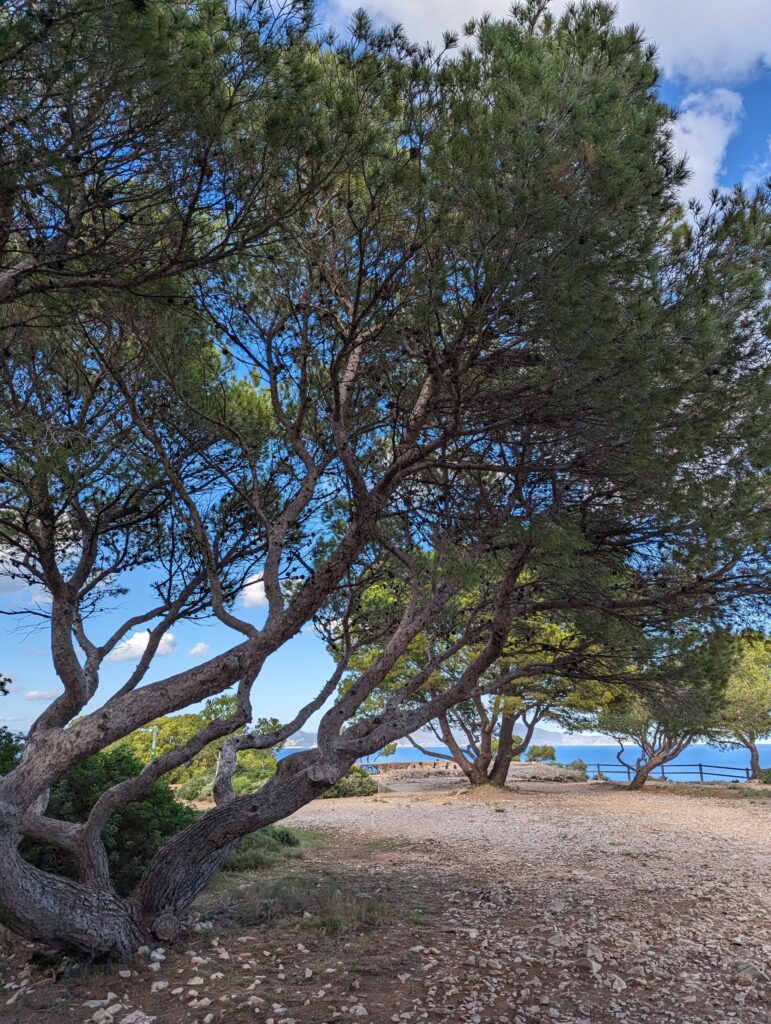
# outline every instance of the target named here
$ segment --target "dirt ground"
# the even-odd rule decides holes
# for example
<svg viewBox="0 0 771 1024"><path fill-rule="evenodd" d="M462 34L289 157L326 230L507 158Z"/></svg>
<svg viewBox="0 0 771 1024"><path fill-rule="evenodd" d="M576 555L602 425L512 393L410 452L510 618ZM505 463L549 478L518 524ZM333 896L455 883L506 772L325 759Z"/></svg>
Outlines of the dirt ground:
<svg viewBox="0 0 771 1024"><path fill-rule="evenodd" d="M758 1024L771 1020L771 798L729 798L728 788L701 794L689 787L653 786L638 794L600 783L583 784L524 784L515 792L475 795L445 791L314 802L289 821L305 835L301 856L253 874L223 875L199 901L188 932L173 949L147 952L124 964L86 967L69 963L30 963L32 947L18 942L0 962L0 1023L47 1024L90 1021L119 1024L284 1024L442 1022L449 1024L708 1024Z"/></svg>

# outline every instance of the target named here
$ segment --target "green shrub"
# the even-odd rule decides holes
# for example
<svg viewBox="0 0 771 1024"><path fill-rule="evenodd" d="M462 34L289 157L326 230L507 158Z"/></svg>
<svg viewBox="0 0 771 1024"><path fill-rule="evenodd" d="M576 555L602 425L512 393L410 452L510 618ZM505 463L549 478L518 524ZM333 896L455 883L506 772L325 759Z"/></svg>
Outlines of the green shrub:
<svg viewBox="0 0 771 1024"><path fill-rule="evenodd" d="M12 733L7 727L3 726L0 729L0 776L8 774L16 765L18 761L24 745L24 736L20 733Z"/></svg>
<svg viewBox="0 0 771 1024"><path fill-rule="evenodd" d="M333 798L374 795L377 791L377 781L360 766L354 765L336 784L322 794L322 798Z"/></svg>
<svg viewBox="0 0 771 1024"><path fill-rule="evenodd" d="M759 778L761 782L767 784L771 784L771 767L765 769L761 769Z"/></svg>
<svg viewBox="0 0 771 1024"><path fill-rule="evenodd" d="M299 837L290 829L277 825L269 825L241 839L234 851L226 858L222 871L241 872L259 870L271 866L278 860L291 855L289 851L294 850L300 845Z"/></svg>
<svg viewBox="0 0 771 1024"><path fill-rule="evenodd" d="M197 774L179 785L176 790L176 794L179 799L190 802L201 800L211 800L213 793L213 787L215 772L211 770ZM256 792L265 782L267 777L263 775L256 775L246 772L236 771L232 781L233 792L237 795L250 794Z"/></svg>
<svg viewBox="0 0 771 1024"><path fill-rule="evenodd" d="M583 780L588 780L587 764L581 759L574 759L565 766L567 769L572 771L581 776Z"/></svg>
<svg viewBox="0 0 771 1024"><path fill-rule="evenodd" d="M200 773L190 778L177 787L176 792L176 796L181 800L192 802L197 800L210 799L212 795L214 776L214 770Z"/></svg>
<svg viewBox="0 0 771 1024"><path fill-rule="evenodd" d="M554 747L549 745L533 745L526 753L526 760L529 762L555 762L556 758L556 752Z"/></svg>
<svg viewBox="0 0 771 1024"><path fill-rule="evenodd" d="M118 893L125 896L133 889L155 850L168 838L192 822L196 816L196 812L177 801L167 782L158 781L142 799L127 804L110 817L103 831L103 835L112 879ZM79 764L52 787L47 812L50 817L73 822L83 822L101 793L119 782L138 775L143 766L127 749L115 747L107 751L98 753ZM21 854L38 868L67 877L75 877L75 866L66 852L53 847L25 840L20 847Z"/></svg>

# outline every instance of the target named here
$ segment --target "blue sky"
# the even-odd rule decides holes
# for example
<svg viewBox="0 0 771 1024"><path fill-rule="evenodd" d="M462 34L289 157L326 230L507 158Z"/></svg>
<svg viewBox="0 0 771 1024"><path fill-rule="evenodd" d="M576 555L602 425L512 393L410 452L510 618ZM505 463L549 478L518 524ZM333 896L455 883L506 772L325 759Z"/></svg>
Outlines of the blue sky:
<svg viewBox="0 0 771 1024"><path fill-rule="evenodd" d="M665 74L661 96L680 112L675 144L688 155L694 172L684 195L705 198L712 186L728 187L737 182L753 184L771 174L771 0L620 0L618 6L621 18L641 25L647 37L657 42ZM24 731L60 689L51 666L45 628L30 632L27 623L0 616L0 671L12 678L11 695L0 699L0 724ZM323 645L311 631L305 631L269 660L254 690L254 714L287 719L316 692L333 667ZM443 29L458 29L469 18L487 11L503 16L510 0L378 0L368 8L379 21L400 21L413 38L439 40ZM229 647L234 637L222 625L180 624L168 636L147 681L174 673ZM104 666L101 701L122 684L134 666L136 652L144 647L141 634ZM138 577L131 595L95 628L95 640L109 634L116 622L139 607L146 585ZM335 0L320 7L319 21L343 29L359 2ZM34 596L0 576L0 611L22 607ZM266 612L259 587L253 587L241 600L240 612L259 624ZM559 0L553 4L556 11L565 5Z"/></svg>

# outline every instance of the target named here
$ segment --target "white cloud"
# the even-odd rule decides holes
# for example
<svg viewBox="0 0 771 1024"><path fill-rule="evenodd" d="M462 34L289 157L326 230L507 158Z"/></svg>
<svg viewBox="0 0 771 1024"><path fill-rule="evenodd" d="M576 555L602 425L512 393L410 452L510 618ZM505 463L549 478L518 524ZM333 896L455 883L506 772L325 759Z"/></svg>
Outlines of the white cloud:
<svg viewBox="0 0 771 1024"><path fill-rule="evenodd" d="M705 200L711 189L718 185L724 166L724 159L729 141L738 130L742 115L743 103L741 95L728 89L718 88L705 92L691 93L682 102L680 116L675 126L674 147L686 155L692 174L683 191L686 196Z"/></svg>
<svg viewBox="0 0 771 1024"><path fill-rule="evenodd" d="M203 642L197 642L188 652L188 656L192 657L203 656L210 648L210 644Z"/></svg>
<svg viewBox="0 0 771 1024"><path fill-rule="evenodd" d="M749 189L754 189L760 185L771 176L771 135L767 140L766 154L761 158L754 160L750 165L744 177L743 182L744 186Z"/></svg>
<svg viewBox="0 0 771 1024"><path fill-rule="evenodd" d="M150 635L149 630L135 632L126 640L117 645L115 649L108 655L106 660L116 662L138 660L146 649ZM176 639L172 633L167 632L162 637L156 653L160 656L170 655L176 648Z"/></svg>
<svg viewBox="0 0 771 1024"><path fill-rule="evenodd" d="M30 701L46 701L51 700L60 695L61 691L57 689L42 690L34 689L25 692L24 699Z"/></svg>
<svg viewBox="0 0 771 1024"><path fill-rule="evenodd" d="M640 24L646 38L657 43L661 62L669 75L683 77L692 82L730 82L749 75L762 64L771 65L771 4L766 0L672 0L617 0L620 22ZM410 36L419 41L430 39L438 42L444 29L460 30L466 21L487 11L498 17L506 16L510 7L510 0L377 0L365 7L382 22L401 22ZM353 11L360 6L359 0L337 0L329 6L338 25L347 24ZM566 5L566 0L555 0L551 9L558 14Z"/></svg>
<svg viewBox="0 0 771 1024"><path fill-rule="evenodd" d="M261 575L253 575L247 579L245 585L241 591L241 602L246 607L267 607L268 603Z"/></svg>

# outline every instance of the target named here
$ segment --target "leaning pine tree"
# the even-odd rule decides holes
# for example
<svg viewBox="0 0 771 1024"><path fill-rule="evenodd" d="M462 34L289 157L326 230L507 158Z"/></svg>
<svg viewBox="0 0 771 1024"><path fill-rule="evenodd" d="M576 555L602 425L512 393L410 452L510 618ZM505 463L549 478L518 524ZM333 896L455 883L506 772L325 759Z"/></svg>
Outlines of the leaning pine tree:
<svg viewBox="0 0 771 1024"><path fill-rule="evenodd" d="M494 666L518 620L568 616L582 635L659 629L664 619L701 617L758 593L768 580L762 471L768 461L766 376L768 196L737 191L681 221L675 201L686 172L671 152L671 114L657 98L655 55L603 5L579 7L554 20L533 3L475 27L476 46L441 59L358 20L351 43L317 44L307 36L307 10L199 2L176 6L60 2L42 23L28 6L10 7L0 72L17 113L2 122L3 148L16 160L2 183L0 421L0 540L3 570L43 589L54 671L64 690L31 728L20 763L0 782L0 921L23 935L93 954L124 956L152 935L168 937L239 837L291 813L335 783L353 763L463 701L495 690ZM160 847L128 897L113 891L102 838L105 821L215 740L222 743L212 809ZM71 767L142 726L235 688L236 706L98 797L85 821L65 825L46 814L47 792ZM293 719L266 734L242 731L255 714L271 715L261 671L266 659L314 619L334 630L340 658L334 673ZM239 750L273 747L333 697L313 750L289 755L259 792L236 797L231 784ZM175 623L213 617L232 631L233 646L196 667L165 677L154 657ZM360 672L351 673L363 593L379 576L404 582L398 614L382 616L383 650ZM431 624L434 640L424 662L368 714L369 701L411 644ZM18 854L21 836L67 850L77 881L38 870ZM119 686L104 692L103 664L137 630L147 647ZM444 662L469 648L472 653L453 683L416 705L413 695ZM575 652L546 652L518 672L587 676ZM254 577L263 584L268 612L259 626L236 599ZM116 603L131 588L132 607L122 620Z"/></svg>

